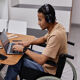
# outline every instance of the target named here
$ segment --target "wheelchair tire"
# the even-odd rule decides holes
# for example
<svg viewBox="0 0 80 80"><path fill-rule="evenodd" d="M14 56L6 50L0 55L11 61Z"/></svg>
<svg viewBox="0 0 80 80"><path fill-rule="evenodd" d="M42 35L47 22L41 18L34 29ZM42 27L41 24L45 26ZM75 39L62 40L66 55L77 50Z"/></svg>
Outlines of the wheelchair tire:
<svg viewBox="0 0 80 80"><path fill-rule="evenodd" d="M41 77L35 80L77 80L77 73L75 68L73 64L68 60L66 60L67 65L68 63L68 68L65 72L65 70L63 70L63 75L62 73L61 79L57 78L53 76L47 76ZM64 69L66 66L65 64L65 66ZM72 73L72 77L71 75ZM65 75L65 73L66 73L66 74ZM69 75L69 76L68 77L68 75Z"/></svg>
<svg viewBox="0 0 80 80"><path fill-rule="evenodd" d="M61 77L62 80L77 80L77 73L75 68L73 64L67 59L66 60L67 68L66 66L66 65L65 65L62 76Z"/></svg>
<svg viewBox="0 0 80 80"><path fill-rule="evenodd" d="M35 80L62 80L53 76L43 76L45 77L41 77Z"/></svg>

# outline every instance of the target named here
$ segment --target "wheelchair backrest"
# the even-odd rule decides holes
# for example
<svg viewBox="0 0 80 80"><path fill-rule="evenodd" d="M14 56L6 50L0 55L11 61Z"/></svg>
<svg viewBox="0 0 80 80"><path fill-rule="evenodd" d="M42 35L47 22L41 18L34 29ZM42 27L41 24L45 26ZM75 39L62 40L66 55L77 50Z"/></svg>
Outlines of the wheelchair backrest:
<svg viewBox="0 0 80 80"><path fill-rule="evenodd" d="M66 59L66 58L65 54L61 54L59 57L57 65L57 69L56 74L55 76L59 78L61 78L62 73L65 65Z"/></svg>

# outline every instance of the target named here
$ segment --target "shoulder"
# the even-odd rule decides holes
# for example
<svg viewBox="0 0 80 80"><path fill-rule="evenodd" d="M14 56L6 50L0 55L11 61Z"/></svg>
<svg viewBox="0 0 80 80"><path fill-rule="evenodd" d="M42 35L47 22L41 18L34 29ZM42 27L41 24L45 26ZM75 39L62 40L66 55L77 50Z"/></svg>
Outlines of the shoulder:
<svg viewBox="0 0 80 80"><path fill-rule="evenodd" d="M64 26L62 24L58 23L56 26L56 28L52 31L51 36L53 35L58 36L59 36L66 33Z"/></svg>

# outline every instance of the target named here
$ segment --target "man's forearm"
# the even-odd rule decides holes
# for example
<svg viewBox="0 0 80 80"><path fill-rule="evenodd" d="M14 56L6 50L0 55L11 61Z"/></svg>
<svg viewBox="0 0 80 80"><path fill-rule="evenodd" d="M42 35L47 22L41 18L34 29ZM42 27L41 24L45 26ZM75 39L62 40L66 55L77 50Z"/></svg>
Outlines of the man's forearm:
<svg viewBox="0 0 80 80"><path fill-rule="evenodd" d="M45 63L48 59L48 57L42 54L38 54L29 50L28 50L24 53L26 54L33 60L39 64L41 65Z"/></svg>
<svg viewBox="0 0 80 80"><path fill-rule="evenodd" d="M47 40L43 37L39 37L41 38L38 38L30 42L30 45L35 45L40 44L45 42Z"/></svg>

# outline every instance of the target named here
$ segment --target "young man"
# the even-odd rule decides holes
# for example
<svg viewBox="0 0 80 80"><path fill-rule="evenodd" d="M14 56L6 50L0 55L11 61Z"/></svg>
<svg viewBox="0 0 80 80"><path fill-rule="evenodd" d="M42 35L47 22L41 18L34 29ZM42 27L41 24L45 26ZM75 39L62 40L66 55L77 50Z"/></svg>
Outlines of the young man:
<svg viewBox="0 0 80 80"><path fill-rule="evenodd" d="M16 80L16 76L19 74L21 66L21 63L24 62L24 66L28 67L42 71L52 74L55 74L56 72L56 67L45 63L47 60L55 61L53 62L57 63L59 56L62 53L67 53L67 41L66 34L65 30L62 25L57 22L56 23L55 11L53 7L49 4L44 4L46 5L41 6L38 11L38 23L40 26L42 30L43 30L47 29L48 31L48 33L44 36L39 38L32 41L24 42L17 43L17 44L13 46L13 50L22 52L24 51L26 55L30 57L33 61L30 60L26 58L20 60L16 65L10 66L9 65L7 73L5 79L6 80ZM34 52L28 49L26 49L23 47L28 47L30 45L45 43L45 41L47 45L41 54ZM25 51L23 50L25 49Z"/></svg>

